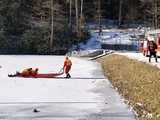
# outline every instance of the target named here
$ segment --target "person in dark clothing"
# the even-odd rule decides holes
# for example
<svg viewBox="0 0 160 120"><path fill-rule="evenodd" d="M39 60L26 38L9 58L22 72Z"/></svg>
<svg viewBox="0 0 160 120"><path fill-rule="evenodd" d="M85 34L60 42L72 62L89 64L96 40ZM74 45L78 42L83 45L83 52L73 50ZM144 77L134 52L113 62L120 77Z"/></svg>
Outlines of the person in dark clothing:
<svg viewBox="0 0 160 120"><path fill-rule="evenodd" d="M155 54L157 54L156 50L157 48L157 44L153 41L149 41L148 45L149 55L149 62L151 62L151 57L154 56L156 62L158 62L157 59L157 55Z"/></svg>

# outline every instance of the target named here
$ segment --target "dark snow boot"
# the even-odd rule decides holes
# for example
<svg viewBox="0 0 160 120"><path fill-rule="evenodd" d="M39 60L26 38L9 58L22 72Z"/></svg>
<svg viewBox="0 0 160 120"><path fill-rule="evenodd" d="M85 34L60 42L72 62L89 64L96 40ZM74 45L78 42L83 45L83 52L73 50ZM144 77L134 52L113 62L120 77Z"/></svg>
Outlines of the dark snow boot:
<svg viewBox="0 0 160 120"><path fill-rule="evenodd" d="M9 74L8 77L13 77L20 76L20 74L17 70L16 73L17 74Z"/></svg>
<svg viewBox="0 0 160 120"><path fill-rule="evenodd" d="M155 58L156 64L158 62L157 57Z"/></svg>
<svg viewBox="0 0 160 120"><path fill-rule="evenodd" d="M35 113L40 112L40 111L35 108L36 109L33 109L34 114Z"/></svg>
<svg viewBox="0 0 160 120"><path fill-rule="evenodd" d="M70 74L68 73L66 76L66 78L71 78Z"/></svg>
<svg viewBox="0 0 160 120"><path fill-rule="evenodd" d="M9 74L8 77L16 77L18 75L15 75Z"/></svg>

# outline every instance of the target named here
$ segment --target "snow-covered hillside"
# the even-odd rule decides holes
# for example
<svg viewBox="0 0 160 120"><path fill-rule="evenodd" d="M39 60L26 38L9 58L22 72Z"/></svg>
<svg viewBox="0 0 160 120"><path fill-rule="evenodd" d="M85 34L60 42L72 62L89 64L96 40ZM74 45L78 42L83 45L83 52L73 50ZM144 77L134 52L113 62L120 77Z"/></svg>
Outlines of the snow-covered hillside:
<svg viewBox="0 0 160 120"><path fill-rule="evenodd" d="M92 50L101 49L101 45L104 44L115 45L119 44L117 45L132 45L138 48L139 46L139 35L143 35L144 33L144 31L142 31L134 29L128 29L124 30L116 29L104 29L101 35L99 37L98 32L97 30L92 30L91 33L91 40L90 38L86 44L80 44L80 50L89 50L87 51Z"/></svg>
<svg viewBox="0 0 160 120"><path fill-rule="evenodd" d="M98 35L99 34L95 32L91 32L91 37L87 42L86 44L81 43L80 45L80 49L83 50L90 50L101 49L101 44L99 40L100 39Z"/></svg>

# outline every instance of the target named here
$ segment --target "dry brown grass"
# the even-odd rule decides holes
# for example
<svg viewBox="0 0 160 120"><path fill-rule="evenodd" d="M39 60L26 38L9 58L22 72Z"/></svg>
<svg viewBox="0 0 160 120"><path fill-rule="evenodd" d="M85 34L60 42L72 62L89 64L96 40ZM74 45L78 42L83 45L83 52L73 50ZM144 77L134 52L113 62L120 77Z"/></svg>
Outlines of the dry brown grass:
<svg viewBox="0 0 160 120"><path fill-rule="evenodd" d="M102 65L103 68L106 75L112 83L114 87L118 88L119 92L124 96L126 100L129 100L129 104L133 107L138 114L140 120L160 120L160 70L157 68L141 62L134 60L129 59L126 57L118 55L111 55L102 58L98 60Z"/></svg>

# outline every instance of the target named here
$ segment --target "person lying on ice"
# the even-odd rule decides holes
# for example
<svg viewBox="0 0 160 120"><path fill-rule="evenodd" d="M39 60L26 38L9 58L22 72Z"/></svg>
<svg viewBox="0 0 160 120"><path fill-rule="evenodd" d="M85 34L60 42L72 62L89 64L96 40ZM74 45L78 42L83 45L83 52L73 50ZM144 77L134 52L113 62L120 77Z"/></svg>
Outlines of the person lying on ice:
<svg viewBox="0 0 160 120"><path fill-rule="evenodd" d="M16 72L16 74L14 75L7 75L10 77L20 76L25 77L36 77L36 76L38 73L38 69L37 67L34 71L32 68L28 68L26 69L25 69L21 72Z"/></svg>
<svg viewBox="0 0 160 120"><path fill-rule="evenodd" d="M72 63L68 56L66 56L63 67L63 69L66 75L66 78L70 78L71 76L69 73L69 72L71 69Z"/></svg>

